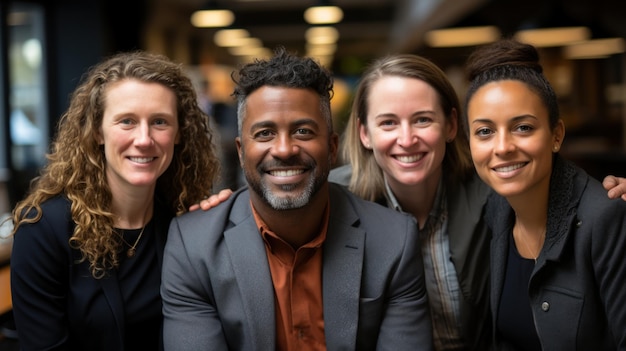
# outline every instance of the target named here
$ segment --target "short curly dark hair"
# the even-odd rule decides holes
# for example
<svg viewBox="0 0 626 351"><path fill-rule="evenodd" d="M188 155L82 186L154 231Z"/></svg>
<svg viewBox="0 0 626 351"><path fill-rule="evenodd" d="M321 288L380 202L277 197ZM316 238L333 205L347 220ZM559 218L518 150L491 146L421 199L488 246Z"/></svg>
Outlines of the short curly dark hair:
<svg viewBox="0 0 626 351"><path fill-rule="evenodd" d="M231 76L236 85L232 95L237 99L238 111L238 131L241 136L243 118L246 112L246 102L249 95L263 86L267 86L310 89L316 92L320 97L320 109L326 120L330 133L333 127L330 105L330 100L333 95L333 79L330 72L311 58L305 57L300 57L295 54L287 52L284 47L277 47L274 52L274 56L266 60L256 60L243 66L239 71L233 72Z"/></svg>

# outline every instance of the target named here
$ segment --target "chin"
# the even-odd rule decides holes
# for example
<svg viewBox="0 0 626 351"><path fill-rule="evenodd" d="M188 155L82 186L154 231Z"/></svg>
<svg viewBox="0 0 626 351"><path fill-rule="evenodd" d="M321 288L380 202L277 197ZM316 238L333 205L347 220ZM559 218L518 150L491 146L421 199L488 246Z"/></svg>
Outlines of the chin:
<svg viewBox="0 0 626 351"><path fill-rule="evenodd" d="M512 197L517 196L523 194L526 190L527 189L518 185L514 185L510 184L504 185L500 184L502 185L497 185L495 186L491 185L492 189L501 196L506 197Z"/></svg>

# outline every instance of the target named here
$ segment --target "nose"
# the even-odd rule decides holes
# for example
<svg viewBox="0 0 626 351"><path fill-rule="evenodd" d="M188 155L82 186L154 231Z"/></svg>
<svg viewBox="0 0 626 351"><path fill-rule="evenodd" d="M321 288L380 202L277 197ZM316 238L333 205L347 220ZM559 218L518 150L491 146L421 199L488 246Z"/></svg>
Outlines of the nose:
<svg viewBox="0 0 626 351"><path fill-rule="evenodd" d="M274 144L272 145L271 152L272 156L279 159L287 159L298 153L300 149L296 141L289 135L281 134L276 137Z"/></svg>
<svg viewBox="0 0 626 351"><path fill-rule="evenodd" d="M495 150L494 150L497 155L504 155L513 152L515 149L515 144L510 133L502 132L497 134L495 145Z"/></svg>
<svg viewBox="0 0 626 351"><path fill-rule="evenodd" d="M150 125L147 123L140 123L136 129L136 132L134 142L135 146L142 147L147 147L152 145L153 141L151 134Z"/></svg>
<svg viewBox="0 0 626 351"><path fill-rule="evenodd" d="M402 124L398 131L398 135L397 142L400 146L405 148L409 147L414 144L418 141L417 135L413 129L410 125Z"/></svg>

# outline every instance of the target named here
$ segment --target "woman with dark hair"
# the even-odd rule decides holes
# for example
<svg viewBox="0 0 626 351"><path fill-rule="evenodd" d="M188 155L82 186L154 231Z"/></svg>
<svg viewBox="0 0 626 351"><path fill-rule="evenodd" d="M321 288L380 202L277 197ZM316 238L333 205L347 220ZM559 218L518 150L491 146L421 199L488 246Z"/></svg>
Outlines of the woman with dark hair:
<svg viewBox="0 0 626 351"><path fill-rule="evenodd" d="M626 203L620 199L610 200L600 183L559 155L565 134L565 126L560 118L556 95L542 71L537 50L532 46L508 39L477 49L469 58L467 68L470 80L466 103L466 122L473 161L478 174L497 194L488 202L487 219L493 234L491 249L491 306L494 323L495 348L500 350L626 350L626 255Z"/></svg>

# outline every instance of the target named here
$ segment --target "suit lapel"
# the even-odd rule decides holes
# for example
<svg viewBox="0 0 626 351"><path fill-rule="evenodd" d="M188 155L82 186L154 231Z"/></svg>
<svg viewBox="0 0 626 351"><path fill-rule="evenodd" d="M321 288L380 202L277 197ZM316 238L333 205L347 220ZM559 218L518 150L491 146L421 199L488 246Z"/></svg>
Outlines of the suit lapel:
<svg viewBox="0 0 626 351"><path fill-rule="evenodd" d="M230 220L235 225L224 232L225 241L232 261L232 267L238 284L244 310L252 336L253 344L260 350L266 350L275 349L275 325L274 292L263 241L259 233L250 208L249 197L242 194L233 206Z"/></svg>
<svg viewBox="0 0 626 351"><path fill-rule="evenodd" d="M352 348L356 347L356 341L359 313L360 291L365 243L365 232L356 226L358 222L358 217L354 211L352 205L336 192L331 191L331 206L329 226L323 254L323 303L325 335L327 349L332 350L348 346Z"/></svg>
<svg viewBox="0 0 626 351"><path fill-rule="evenodd" d="M100 279L102 289L107 300L111 308L112 314L117 326L119 343L122 348L125 325L123 301L118 281L117 272L116 270L111 270L107 277Z"/></svg>
<svg viewBox="0 0 626 351"><path fill-rule="evenodd" d="M494 306L492 313L493 318L496 318L498 311L500 298L503 288L510 242L513 225L512 210L500 206L498 210L498 215L493 226L493 236L490 247L491 251L490 254L491 260L490 264L491 284L491 306ZM506 200L498 198L494 202L499 201L503 204Z"/></svg>
<svg viewBox="0 0 626 351"><path fill-rule="evenodd" d="M490 237L485 226L479 224L483 219L483 209L489 194L487 187L477 176L462 185L450 182L446 184L446 195L448 211L448 229L450 254L459 280L459 286L466 300L478 304L477 297L484 296L488 287L488 275L483 273L489 269L489 254L488 250Z"/></svg>

